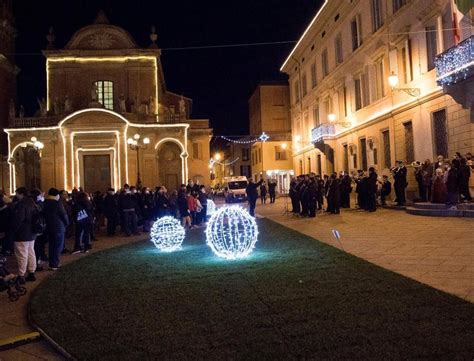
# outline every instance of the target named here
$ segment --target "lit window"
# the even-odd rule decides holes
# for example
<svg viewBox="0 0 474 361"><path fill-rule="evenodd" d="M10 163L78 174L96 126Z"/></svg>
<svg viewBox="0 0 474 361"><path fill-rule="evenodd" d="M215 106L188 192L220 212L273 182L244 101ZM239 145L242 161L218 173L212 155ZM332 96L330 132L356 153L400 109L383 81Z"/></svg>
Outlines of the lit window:
<svg viewBox="0 0 474 361"><path fill-rule="evenodd" d="M114 110L113 82L111 81L96 81L95 84L94 82L97 95L97 101L100 103L107 109Z"/></svg>

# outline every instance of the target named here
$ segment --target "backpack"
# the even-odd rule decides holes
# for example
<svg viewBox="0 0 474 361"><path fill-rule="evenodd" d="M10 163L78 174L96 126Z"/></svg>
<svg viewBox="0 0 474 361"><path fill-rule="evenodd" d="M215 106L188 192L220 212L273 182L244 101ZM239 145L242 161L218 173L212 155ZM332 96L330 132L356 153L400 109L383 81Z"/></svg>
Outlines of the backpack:
<svg viewBox="0 0 474 361"><path fill-rule="evenodd" d="M33 214L32 219L32 231L37 235L41 235L45 232L46 228L46 220L42 212L37 211Z"/></svg>

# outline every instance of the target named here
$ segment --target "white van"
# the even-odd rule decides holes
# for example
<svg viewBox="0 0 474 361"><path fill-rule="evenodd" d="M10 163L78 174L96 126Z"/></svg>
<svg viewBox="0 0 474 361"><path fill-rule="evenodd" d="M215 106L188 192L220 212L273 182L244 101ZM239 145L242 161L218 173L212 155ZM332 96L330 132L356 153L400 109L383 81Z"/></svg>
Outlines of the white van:
<svg viewBox="0 0 474 361"><path fill-rule="evenodd" d="M243 176L239 176L235 177L224 177L224 190L225 202L228 203L240 202L247 201L246 188L248 184L247 177Z"/></svg>

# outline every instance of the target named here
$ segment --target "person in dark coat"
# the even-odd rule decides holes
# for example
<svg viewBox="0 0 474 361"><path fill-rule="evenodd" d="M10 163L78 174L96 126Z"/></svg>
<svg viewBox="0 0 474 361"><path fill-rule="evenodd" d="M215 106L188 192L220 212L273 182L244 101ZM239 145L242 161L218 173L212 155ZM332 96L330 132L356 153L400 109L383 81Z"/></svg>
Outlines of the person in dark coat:
<svg viewBox="0 0 474 361"><path fill-rule="evenodd" d="M107 236L115 236L116 229L119 219L118 198L113 188L109 188L105 197L102 204L104 214L106 218L107 222Z"/></svg>
<svg viewBox="0 0 474 361"><path fill-rule="evenodd" d="M460 168L460 163L458 159L453 159L452 164L448 166L448 169L445 175L445 179L447 194L447 198L446 205L452 209L456 209L456 204L458 203L459 195L459 188L461 175Z"/></svg>
<svg viewBox="0 0 474 361"><path fill-rule="evenodd" d="M153 216L154 203L153 196L148 187L143 188L139 198L140 202L140 208L142 209L143 225L143 232L150 232L151 224Z"/></svg>
<svg viewBox="0 0 474 361"><path fill-rule="evenodd" d="M43 213L45 217L46 225L46 232L49 242L49 268L52 270L58 270L60 263L60 255L64 247L65 235L67 227L69 224L68 216L60 199L60 195L58 189L52 188L48 190L48 195L43 206Z"/></svg>
<svg viewBox="0 0 474 361"><path fill-rule="evenodd" d="M394 181L394 190L395 188L397 206L404 206L406 201L405 190L408 184L407 181L407 169L403 163L403 161L397 161L397 167L392 170Z"/></svg>
<svg viewBox="0 0 474 361"><path fill-rule="evenodd" d="M36 279L34 274L37 266L34 245L36 237L36 233L33 231L35 219L39 213L33 200L29 195L27 190L25 187L21 187L16 190L16 197L18 201L13 206L12 226L15 254L18 265L18 275L22 284L25 281L35 281ZM28 270L28 276L25 278L26 273Z"/></svg>
<svg viewBox="0 0 474 361"><path fill-rule="evenodd" d="M42 232L36 236L35 243L35 252L37 263L37 271L43 271L42 264L46 262L48 258L46 254L46 250L45 249L48 242L48 238L46 233ZM38 189L34 189L30 191L30 196L33 200L39 213L43 215L44 193Z"/></svg>
<svg viewBox="0 0 474 361"><path fill-rule="evenodd" d="M290 183L289 196L291 200L292 206L292 213L297 214L299 214L300 210L300 202L298 196L298 192L296 188L298 183L297 179L293 178L292 178Z"/></svg>
<svg viewBox="0 0 474 361"><path fill-rule="evenodd" d="M127 237L132 234L139 234L137 230L137 208L138 210L137 198L135 194L132 194L131 189L126 183L122 193L119 197L119 208L121 212L123 219L123 231Z"/></svg>
<svg viewBox="0 0 474 361"><path fill-rule="evenodd" d="M316 181L318 185L317 202L317 208L318 210L322 210L324 206L325 185L325 184L322 178L321 180L320 174L316 176Z"/></svg>
<svg viewBox="0 0 474 361"><path fill-rule="evenodd" d="M391 183L389 180L387 175L383 175L382 178L380 194L381 205L385 206L386 204L386 197L388 197L390 195L391 191Z"/></svg>
<svg viewBox="0 0 474 361"><path fill-rule="evenodd" d="M333 214L339 214L340 212L340 186L339 181L337 178L336 174L332 174L329 179L327 186L327 194L326 194L328 205L328 212L332 213Z"/></svg>
<svg viewBox="0 0 474 361"><path fill-rule="evenodd" d="M13 252L12 234L11 229L12 213L12 209L10 205L5 203L3 193L0 197L0 243L2 247L2 256L10 256Z"/></svg>
<svg viewBox="0 0 474 361"><path fill-rule="evenodd" d="M259 186L260 194L261 204L265 204L266 203L267 187L265 181Z"/></svg>
<svg viewBox="0 0 474 361"><path fill-rule="evenodd" d="M367 193L367 210L370 212L375 212L376 210L376 204L377 182L377 177L378 177L374 167L370 167L369 170L369 174L366 181L367 183L366 189Z"/></svg>
<svg viewBox="0 0 474 361"><path fill-rule="evenodd" d="M350 208L350 195L352 191L352 180L350 176L345 172L342 172L340 179L341 189L341 208Z"/></svg>
<svg viewBox="0 0 474 361"><path fill-rule="evenodd" d="M268 185L268 191L270 199L270 203L275 203L276 195L276 193L277 181L273 178L269 180Z"/></svg>
<svg viewBox="0 0 474 361"><path fill-rule="evenodd" d="M206 189L204 185L201 185L200 188L198 195L198 199L202 207L201 212L198 213L199 220L199 224L200 224L207 221L207 212L208 196L206 192Z"/></svg>
<svg viewBox="0 0 474 361"><path fill-rule="evenodd" d="M299 188L299 197L301 205L301 209L300 216L305 217L309 216L308 205L308 201L309 197L307 195L307 189L309 181L309 177L306 175L303 176L303 181L300 183Z"/></svg>
<svg viewBox="0 0 474 361"><path fill-rule="evenodd" d="M82 252L87 253L92 247L90 243L91 242L90 235L90 230L92 226L93 218L92 209L92 205L88 198L87 194L83 192L79 192L76 196L73 207L73 217L75 224L75 243L74 248L72 254L76 254Z"/></svg>
<svg viewBox="0 0 474 361"><path fill-rule="evenodd" d="M470 194L469 185L470 178L471 174L471 169L469 165L468 166L467 161L465 158L461 158L460 163L460 181L459 188L460 194L463 198L464 201L471 202L472 198Z"/></svg>
<svg viewBox="0 0 474 361"><path fill-rule="evenodd" d="M261 178L259 182L255 183L252 178L249 178L249 182L246 188L246 193L249 205L249 213L251 216L255 216L256 200L257 202L258 194L257 189L263 182L263 178Z"/></svg>
<svg viewBox="0 0 474 361"><path fill-rule="evenodd" d="M157 218L160 218L166 215L167 215L169 206L169 201L165 194L165 190L164 187L158 187L158 191L155 195L155 205Z"/></svg>
<svg viewBox="0 0 474 361"><path fill-rule="evenodd" d="M318 184L315 179L314 176L310 176L309 179L305 192L305 201L307 205L308 211L308 217L312 218L316 217L317 198L318 190Z"/></svg>
<svg viewBox="0 0 474 361"><path fill-rule="evenodd" d="M365 177L364 172L363 170L358 170L358 174L356 178L355 179L356 186L357 200L358 208L360 209L367 210L367 177Z"/></svg>

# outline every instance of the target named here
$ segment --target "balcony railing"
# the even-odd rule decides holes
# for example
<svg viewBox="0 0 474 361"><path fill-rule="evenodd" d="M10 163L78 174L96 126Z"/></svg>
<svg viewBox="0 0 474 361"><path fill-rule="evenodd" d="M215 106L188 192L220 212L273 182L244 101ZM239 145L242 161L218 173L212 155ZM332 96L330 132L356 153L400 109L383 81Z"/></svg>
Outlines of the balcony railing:
<svg viewBox="0 0 474 361"><path fill-rule="evenodd" d="M473 35L455 46L450 48L436 57L435 61L437 80L438 85L443 86L449 86L466 79L474 75L474 35Z"/></svg>
<svg viewBox="0 0 474 361"><path fill-rule="evenodd" d="M335 136L335 126L332 124L323 124L313 129L312 130L311 136L312 142L312 143L316 143L333 136L334 134Z"/></svg>
<svg viewBox="0 0 474 361"><path fill-rule="evenodd" d="M38 127L53 126L58 125L59 117L55 116L51 116L47 117L19 117L13 118L9 120L9 128L23 128Z"/></svg>

